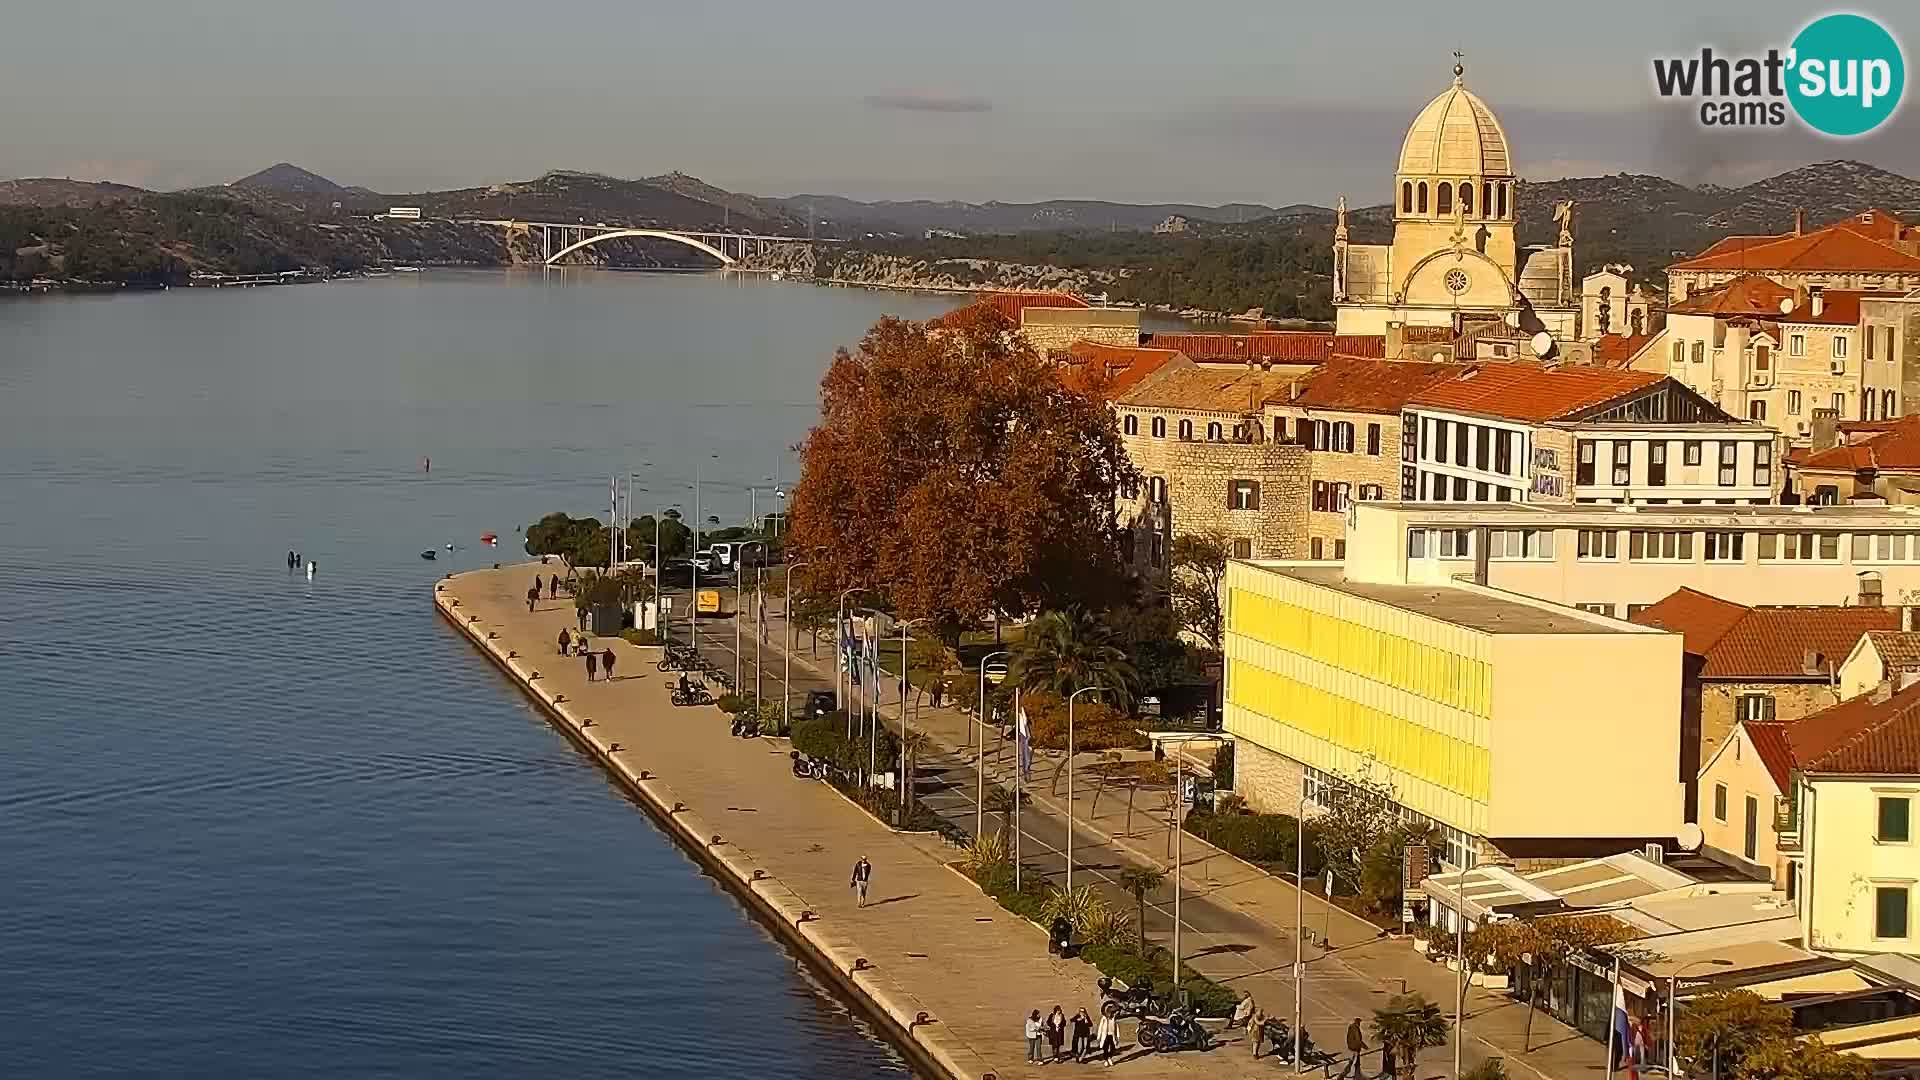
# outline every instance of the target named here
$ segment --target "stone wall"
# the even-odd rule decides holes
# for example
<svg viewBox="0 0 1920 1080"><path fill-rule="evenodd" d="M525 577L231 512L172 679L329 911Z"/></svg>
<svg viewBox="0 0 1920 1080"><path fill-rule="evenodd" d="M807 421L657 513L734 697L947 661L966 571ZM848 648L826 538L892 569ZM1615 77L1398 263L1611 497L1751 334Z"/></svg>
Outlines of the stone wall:
<svg viewBox="0 0 1920 1080"><path fill-rule="evenodd" d="M1208 421L1219 422L1229 433L1241 419L1231 414L1139 409L1141 432L1151 432L1152 417L1164 416L1170 436L1161 439L1148 434L1121 437L1126 450L1144 479L1136 500L1121 500L1120 516L1123 521L1152 518L1147 502L1153 495L1153 477L1164 480L1168 536L1217 532L1232 540L1245 540L1250 558L1293 559L1306 557L1307 520L1310 495L1308 449L1297 445L1256 442L1181 440L1174 436L1181 418L1192 419L1196 431L1205 432ZM1250 480L1259 484L1259 509L1232 509L1229 497L1234 480Z"/></svg>
<svg viewBox="0 0 1920 1080"><path fill-rule="evenodd" d="M1774 720L1781 721L1798 719L1838 703L1838 693L1829 682L1770 682L1748 683L1709 682L1702 685L1700 752L1699 760L1703 766L1731 733L1738 718L1738 697L1749 693L1768 694L1774 698Z"/></svg>
<svg viewBox="0 0 1920 1080"><path fill-rule="evenodd" d="M1258 813L1278 813L1298 816L1301 807L1304 773L1300 763L1249 740L1236 737L1234 741L1234 791L1246 801L1248 809Z"/></svg>
<svg viewBox="0 0 1920 1080"><path fill-rule="evenodd" d="M1043 356L1054 350L1061 350L1081 340L1107 345L1137 347L1140 339L1140 310L1136 308L1047 308L1031 307L1022 311L1021 330L1024 335Z"/></svg>

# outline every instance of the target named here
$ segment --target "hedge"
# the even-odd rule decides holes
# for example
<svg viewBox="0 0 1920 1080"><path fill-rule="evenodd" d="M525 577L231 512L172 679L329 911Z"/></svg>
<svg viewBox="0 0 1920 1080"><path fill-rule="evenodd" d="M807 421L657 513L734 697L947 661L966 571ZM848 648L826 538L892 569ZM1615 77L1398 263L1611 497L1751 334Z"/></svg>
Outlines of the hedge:
<svg viewBox="0 0 1920 1080"><path fill-rule="evenodd" d="M1242 859L1260 866L1272 873L1292 875L1296 868L1296 847L1300 826L1296 818L1281 814L1259 814L1243 812L1218 813L1196 810L1188 814L1184 823L1186 831ZM1304 863L1305 874L1310 877L1321 873L1325 866L1309 825Z"/></svg>

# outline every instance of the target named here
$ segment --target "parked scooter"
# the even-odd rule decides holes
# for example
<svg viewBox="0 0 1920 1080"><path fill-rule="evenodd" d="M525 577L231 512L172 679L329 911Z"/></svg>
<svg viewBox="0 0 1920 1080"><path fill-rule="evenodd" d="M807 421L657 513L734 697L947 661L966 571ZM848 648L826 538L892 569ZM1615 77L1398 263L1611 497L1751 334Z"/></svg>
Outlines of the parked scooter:
<svg viewBox="0 0 1920 1080"><path fill-rule="evenodd" d="M1211 1033L1183 1009L1174 1009L1164 1020L1150 1016L1141 1018L1137 1030L1137 1044L1143 1049L1154 1052L1171 1052L1186 1049L1206 1050L1212 1043Z"/></svg>

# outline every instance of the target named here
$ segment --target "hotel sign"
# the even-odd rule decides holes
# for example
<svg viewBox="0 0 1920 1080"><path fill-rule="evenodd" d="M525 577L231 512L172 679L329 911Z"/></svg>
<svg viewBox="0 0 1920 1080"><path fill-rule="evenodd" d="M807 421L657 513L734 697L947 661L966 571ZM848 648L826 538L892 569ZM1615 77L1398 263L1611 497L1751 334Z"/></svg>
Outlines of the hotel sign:
<svg viewBox="0 0 1920 1080"><path fill-rule="evenodd" d="M1565 497L1565 480L1561 472L1556 449L1535 446L1532 452L1532 476L1531 491L1536 494L1552 497Z"/></svg>

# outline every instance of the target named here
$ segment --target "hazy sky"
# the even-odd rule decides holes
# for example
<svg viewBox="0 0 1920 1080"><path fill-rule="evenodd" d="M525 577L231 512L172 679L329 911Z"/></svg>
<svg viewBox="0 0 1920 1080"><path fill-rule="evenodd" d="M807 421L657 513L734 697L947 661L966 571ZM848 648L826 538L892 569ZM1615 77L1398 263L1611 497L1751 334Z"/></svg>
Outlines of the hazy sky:
<svg viewBox="0 0 1920 1080"><path fill-rule="evenodd" d="M221 182L284 159L344 182L395 192L526 178L557 166L638 177L678 169L727 188L762 194L833 193L862 198L1036 199L1054 197L1213 202L1384 201L1405 125L1448 81L1454 46L1467 51L1468 81L1502 116L1522 175L1539 178L1628 170L1736 184L1810 161L1844 155L1920 176L1920 110L1909 107L1881 133L1844 143L1781 132L1709 137L1686 107L1655 104L1650 57L1782 44L1819 7L1773 0L1689 4L1619 0L1586 6L1445 0L1415 4L1281 0L969 0L965 3L847 0L401 0L13 2L2 16L8 47L0 71L0 177L50 175L168 187ZM1920 15L1907 4L1857 9L1881 17L1914 50Z"/></svg>

